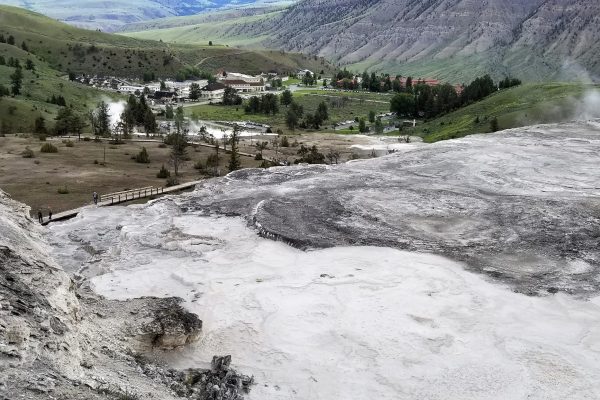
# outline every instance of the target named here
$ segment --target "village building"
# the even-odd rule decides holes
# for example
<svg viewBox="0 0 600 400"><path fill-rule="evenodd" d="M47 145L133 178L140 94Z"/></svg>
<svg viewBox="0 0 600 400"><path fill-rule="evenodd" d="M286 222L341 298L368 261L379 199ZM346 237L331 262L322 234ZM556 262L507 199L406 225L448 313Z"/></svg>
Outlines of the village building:
<svg viewBox="0 0 600 400"><path fill-rule="evenodd" d="M260 92L265 91L266 87L265 83L261 81L259 82L249 82L242 80L224 80L220 81L225 85L234 89L239 92L243 93Z"/></svg>
<svg viewBox="0 0 600 400"><path fill-rule="evenodd" d="M155 91L153 95L154 100L158 103L162 103L164 104L168 103L177 102L177 94L173 92L167 91Z"/></svg>
<svg viewBox="0 0 600 400"><path fill-rule="evenodd" d="M254 76L233 72L219 71L216 76L219 82L242 93L261 92L266 90L266 86L263 77L259 76Z"/></svg>
<svg viewBox="0 0 600 400"><path fill-rule="evenodd" d="M298 70L297 74L299 78L300 77L306 76L307 72L308 73L312 76L316 75L311 71L307 69L302 69L304 70Z"/></svg>
<svg viewBox="0 0 600 400"><path fill-rule="evenodd" d="M203 100L211 100L222 101L223 99L226 87L224 84L216 82L218 83L210 83L206 85L201 88L200 97Z"/></svg>
<svg viewBox="0 0 600 400"><path fill-rule="evenodd" d="M127 84L122 84L117 87L117 89L119 92L128 94L132 94L136 92L141 93L143 93L144 89L144 87L143 86Z"/></svg>

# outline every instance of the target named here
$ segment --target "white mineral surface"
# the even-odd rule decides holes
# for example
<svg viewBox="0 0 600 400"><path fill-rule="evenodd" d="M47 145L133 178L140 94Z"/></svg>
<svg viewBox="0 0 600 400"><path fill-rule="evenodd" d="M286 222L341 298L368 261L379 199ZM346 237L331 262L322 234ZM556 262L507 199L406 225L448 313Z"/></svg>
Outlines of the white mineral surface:
<svg viewBox="0 0 600 400"><path fill-rule="evenodd" d="M138 206L88 209L73 220L50 227L56 258L68 271L90 277L95 291L114 300L143 296L179 296L203 321L203 336L197 344L168 357L176 367L205 365L214 355L232 354L234 367L257 378L249 399L463 399L600 399L600 307L598 270L600 258L600 132L595 124L577 123L567 125L534 127L430 145L408 146L389 157L331 167L297 167L240 172L199 187L195 192Z"/></svg>

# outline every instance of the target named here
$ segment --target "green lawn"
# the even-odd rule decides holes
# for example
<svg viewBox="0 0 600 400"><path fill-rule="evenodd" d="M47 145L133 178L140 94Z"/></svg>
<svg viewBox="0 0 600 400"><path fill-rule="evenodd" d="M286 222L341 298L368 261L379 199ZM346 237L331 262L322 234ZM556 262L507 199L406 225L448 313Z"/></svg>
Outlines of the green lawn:
<svg viewBox="0 0 600 400"><path fill-rule="evenodd" d="M324 97L319 94L313 94L308 91L294 92L294 101L303 106L305 113L314 113L321 102L325 101L328 105L329 114L330 118L322 129L325 131L333 131L332 126L334 123L348 120L353 120L357 117L362 118L368 118L369 111L373 110L377 113L389 112L389 103L373 103L361 100L349 99L341 103L334 101L330 101L329 97ZM186 115L195 117L201 120L224 121L237 121L244 120L267 124L273 126L274 130L280 129L285 132L288 130L285 124L285 116L286 110L284 106L280 106L280 111L277 115L249 114L245 114L243 106L201 105L188 107L185 109ZM332 96L336 98L342 96Z"/></svg>

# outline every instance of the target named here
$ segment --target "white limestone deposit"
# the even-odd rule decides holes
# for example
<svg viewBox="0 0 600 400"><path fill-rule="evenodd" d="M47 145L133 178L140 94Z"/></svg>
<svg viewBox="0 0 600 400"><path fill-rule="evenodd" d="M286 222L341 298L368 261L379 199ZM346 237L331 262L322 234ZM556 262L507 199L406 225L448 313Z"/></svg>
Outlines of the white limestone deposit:
<svg viewBox="0 0 600 400"><path fill-rule="evenodd" d="M214 355L232 354L234 367L255 376L257 384L247 396L251 399L369 400L374 399L482 400L499 399L600 399L600 299L598 295L598 164L598 130L589 124L532 128L411 148L384 158L332 167L299 167L240 172L202 186L194 192L140 206L87 209L75 220L51 226L51 238L57 258L68 271L91 278L94 290L114 300L145 296L178 296L204 323L200 342L167 358L176 368L204 366Z"/></svg>

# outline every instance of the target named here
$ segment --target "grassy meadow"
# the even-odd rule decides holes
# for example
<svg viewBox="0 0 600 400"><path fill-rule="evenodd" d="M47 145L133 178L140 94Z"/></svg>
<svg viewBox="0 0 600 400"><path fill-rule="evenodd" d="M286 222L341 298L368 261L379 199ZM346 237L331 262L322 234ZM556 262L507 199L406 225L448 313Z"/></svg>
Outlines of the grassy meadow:
<svg viewBox="0 0 600 400"><path fill-rule="evenodd" d="M305 113L314 113L321 102L328 103L329 119L321 130L326 131L333 131L332 125L339 122L359 118L367 118L371 109L377 113L389 112L389 101L382 100L377 102L370 101L374 94L370 93L351 93L327 92L312 90L300 90L293 93L295 102L303 106ZM274 131L280 128L284 133L289 131L285 123L286 107L280 105L280 112L275 115L253 114L246 114L243 106L203 105L185 107L186 115L199 120L234 121L251 121L271 125Z"/></svg>

